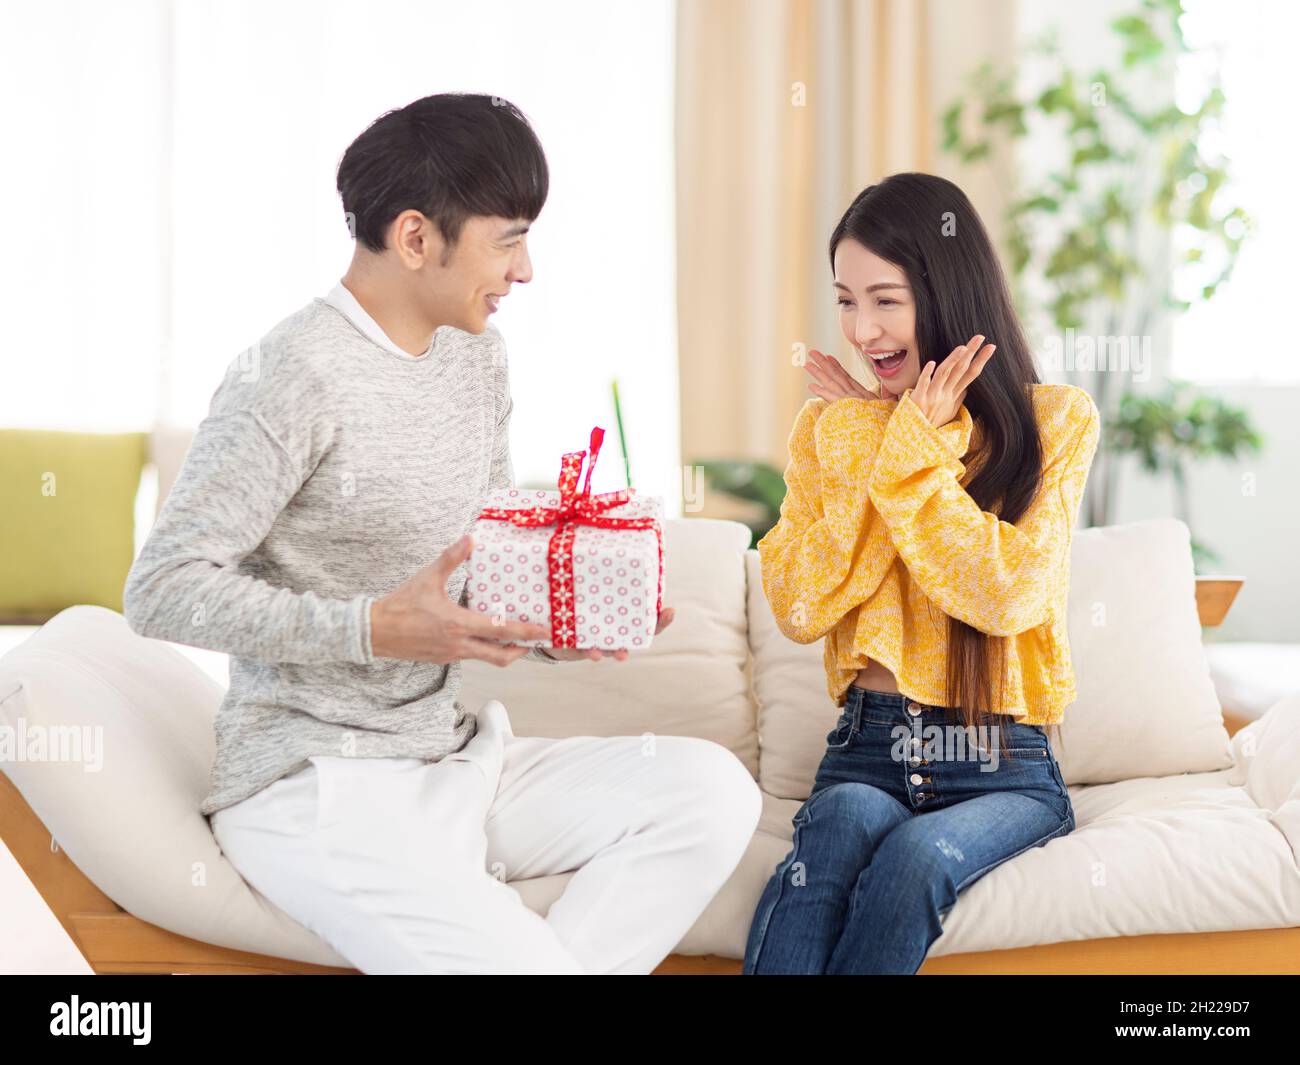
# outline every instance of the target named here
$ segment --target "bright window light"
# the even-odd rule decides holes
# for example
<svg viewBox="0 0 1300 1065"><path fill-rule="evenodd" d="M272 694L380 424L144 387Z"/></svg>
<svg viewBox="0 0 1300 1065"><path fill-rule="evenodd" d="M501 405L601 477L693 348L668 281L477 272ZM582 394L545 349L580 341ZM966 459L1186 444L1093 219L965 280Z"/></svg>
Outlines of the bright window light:
<svg viewBox="0 0 1300 1065"><path fill-rule="evenodd" d="M1171 371L1175 376L1201 382L1300 383L1300 361L1290 343L1290 309L1296 305L1294 258L1300 239L1300 217L1295 208L1294 181L1300 169L1300 148L1284 124L1290 97L1288 72L1294 67L1294 43L1300 33L1300 5L1262 0L1185 0L1184 32L1189 45L1207 52L1188 56L1179 69L1178 103L1186 109L1205 83L1216 54L1222 61L1222 83L1227 102L1221 129L1213 132L1213 148L1229 158L1232 178L1225 194L1251 214L1258 229L1242 246L1231 279L1207 302L1195 302L1189 311L1175 318ZM1196 289L1195 267L1180 267L1179 291Z"/></svg>
<svg viewBox="0 0 1300 1065"><path fill-rule="evenodd" d="M0 174L8 230L0 280L9 296L0 425L105 430L198 425L227 366L275 324L333 286L347 269L353 246L334 185L336 165L350 141L381 113L440 91L489 92L512 100L534 123L551 167L550 198L528 237L534 280L516 287L493 320L506 338L515 404L511 430L516 479L554 483L563 453L585 448L593 425L607 430L592 489L607 492L625 484L609 382L617 377L635 487L680 513L673 139L674 3L670 0L624 5L595 0L498 0L491 4L397 0L176 1L53 0L7 7L0 19L0 88L8 102L10 153Z"/></svg>

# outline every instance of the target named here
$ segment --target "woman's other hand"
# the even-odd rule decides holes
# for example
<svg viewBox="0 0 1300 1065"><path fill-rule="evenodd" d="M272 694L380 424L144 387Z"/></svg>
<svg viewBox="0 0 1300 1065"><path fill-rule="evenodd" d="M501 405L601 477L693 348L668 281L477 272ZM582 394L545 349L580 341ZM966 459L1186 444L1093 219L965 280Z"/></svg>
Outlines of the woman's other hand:
<svg viewBox="0 0 1300 1065"><path fill-rule="evenodd" d="M881 399L879 392L868 390L851 377L834 356L825 355L812 348L805 363L805 368L813 379L808 386L815 395L829 402L842 398Z"/></svg>
<svg viewBox="0 0 1300 1065"><path fill-rule="evenodd" d="M975 335L968 344L957 347L941 365L932 360L922 368L916 385L910 392L912 400L934 427L939 428L956 418L969 386L977 377L996 349L996 345L988 344L981 349L979 345L986 339L984 335Z"/></svg>

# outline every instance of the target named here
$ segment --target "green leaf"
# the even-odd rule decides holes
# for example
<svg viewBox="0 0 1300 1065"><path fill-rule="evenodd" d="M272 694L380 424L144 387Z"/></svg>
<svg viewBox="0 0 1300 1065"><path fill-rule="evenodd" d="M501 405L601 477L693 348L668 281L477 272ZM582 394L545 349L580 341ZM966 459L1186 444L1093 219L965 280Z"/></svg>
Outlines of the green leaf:
<svg viewBox="0 0 1300 1065"><path fill-rule="evenodd" d="M1110 147L1103 143L1095 143L1076 149L1073 155L1073 165L1078 166L1083 163L1108 159L1112 155Z"/></svg>
<svg viewBox="0 0 1300 1065"><path fill-rule="evenodd" d="M704 460L693 464L702 467L708 487L738 499L762 505L768 514L778 513L786 490L783 473L767 463L744 460Z"/></svg>

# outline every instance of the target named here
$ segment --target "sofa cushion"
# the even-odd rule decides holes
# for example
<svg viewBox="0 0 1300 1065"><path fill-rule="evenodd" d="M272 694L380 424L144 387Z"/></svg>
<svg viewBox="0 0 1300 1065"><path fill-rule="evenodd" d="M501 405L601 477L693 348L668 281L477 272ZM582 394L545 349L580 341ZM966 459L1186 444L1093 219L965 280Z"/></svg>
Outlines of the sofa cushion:
<svg viewBox="0 0 1300 1065"><path fill-rule="evenodd" d="M62 738L64 756L32 760L0 753L0 766L76 866L123 909L162 928L209 943L327 965L349 964L322 940L252 891L220 850L205 818L198 811L215 751L213 717L224 693L221 685L164 642L137 635L118 612L84 604L64 610L0 660L0 727L8 737L22 737L29 752L37 740Z"/></svg>
<svg viewBox="0 0 1300 1065"><path fill-rule="evenodd" d="M168 495L178 476L193 440L194 429L168 425L158 425L151 431L149 439L149 459L156 471L157 478L154 505L155 517L160 513Z"/></svg>
<svg viewBox="0 0 1300 1065"><path fill-rule="evenodd" d="M544 664L517 660L506 670L476 659L462 663L461 703L473 711L493 697L504 702L516 736L631 735L650 733L697 736L725 745L755 775L758 769L758 733L747 678L745 550L752 534L742 523L726 520L692 518L664 520L664 605L675 609L675 620L654 639L650 648L619 662L612 659Z"/></svg>
<svg viewBox="0 0 1300 1065"><path fill-rule="evenodd" d="M1269 814L1229 781L1230 770L1155 778L1141 778L1071 789L1077 830L1024 853L972 884L944 923L944 933L931 949L935 955L1108 937L1293 927L1300 924L1300 873L1286 838L1270 824Z"/></svg>
<svg viewBox="0 0 1300 1065"><path fill-rule="evenodd" d="M1057 753L1067 783L1096 783L1220 770L1232 765L1228 736L1209 671L1196 604L1194 568L1188 527L1177 519L1153 519L1074 532L1069 599L1069 633L1078 697L1066 712Z"/></svg>
<svg viewBox="0 0 1300 1065"><path fill-rule="evenodd" d="M823 659L823 640L804 645L789 639L779 630L763 590L759 552L752 548L746 551L747 590L753 692L756 703L761 755L758 780L762 789L773 796L802 801L810 793L816 770L826 748L826 738L841 713L828 696Z"/></svg>
<svg viewBox="0 0 1300 1065"><path fill-rule="evenodd" d="M87 433L44 430L0 430L0 481L5 519L0 526L0 618L45 620L67 606L92 603L121 611L123 587L135 553L135 502L148 447L145 433Z"/></svg>
<svg viewBox="0 0 1300 1065"><path fill-rule="evenodd" d="M1284 697L1258 720L1234 733L1231 739L1233 762L1230 783L1243 787L1250 800L1266 814L1266 819L1286 840L1300 867L1300 693Z"/></svg>
<svg viewBox="0 0 1300 1065"><path fill-rule="evenodd" d="M1072 545L1068 629L1078 697L1066 710L1056 751L1067 784L1099 783L1224 769L1231 764L1227 735L1210 677L1195 602L1195 580L1187 525L1171 518L1075 531ZM748 552L750 639L762 750L759 783L774 796L801 800L808 795L830 730L839 714L826 693L821 642L799 646L777 629L763 592L757 550Z"/></svg>

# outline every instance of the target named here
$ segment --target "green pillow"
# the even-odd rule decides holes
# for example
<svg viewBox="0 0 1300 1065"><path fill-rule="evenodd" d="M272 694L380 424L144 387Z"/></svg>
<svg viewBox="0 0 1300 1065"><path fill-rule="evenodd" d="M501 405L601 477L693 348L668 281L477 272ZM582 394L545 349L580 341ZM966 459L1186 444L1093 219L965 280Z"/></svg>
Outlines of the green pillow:
<svg viewBox="0 0 1300 1065"><path fill-rule="evenodd" d="M0 622L38 624L71 605L94 604L121 612L123 587L134 558L135 502L148 447L148 433L101 434L38 430L0 430Z"/></svg>

